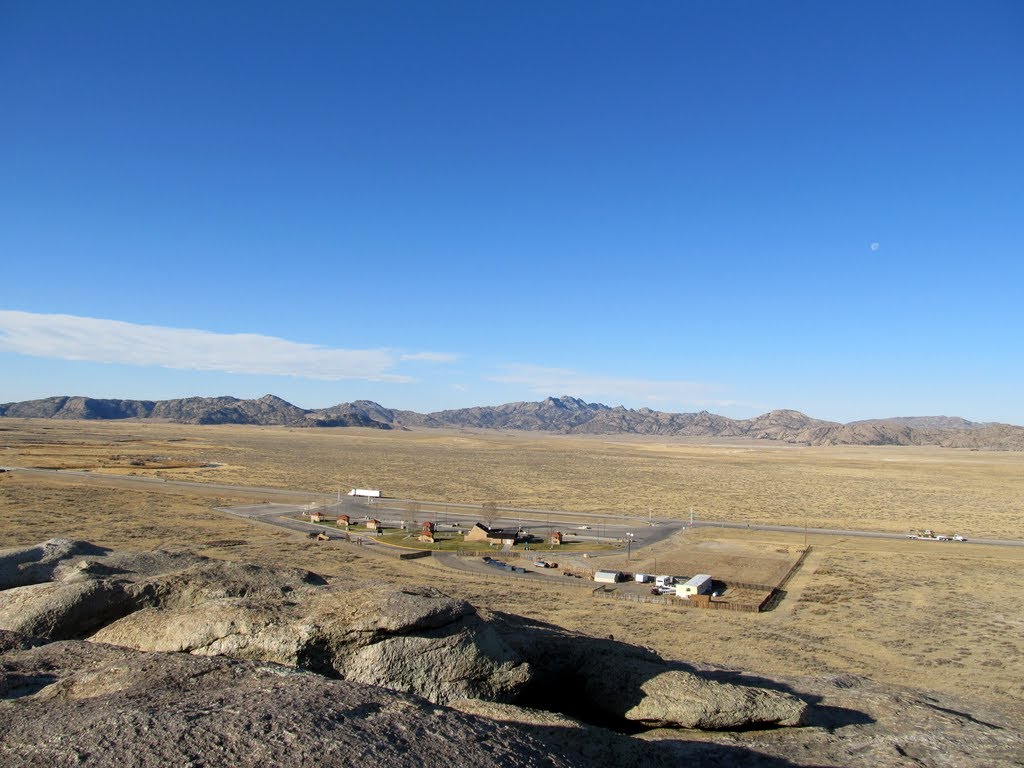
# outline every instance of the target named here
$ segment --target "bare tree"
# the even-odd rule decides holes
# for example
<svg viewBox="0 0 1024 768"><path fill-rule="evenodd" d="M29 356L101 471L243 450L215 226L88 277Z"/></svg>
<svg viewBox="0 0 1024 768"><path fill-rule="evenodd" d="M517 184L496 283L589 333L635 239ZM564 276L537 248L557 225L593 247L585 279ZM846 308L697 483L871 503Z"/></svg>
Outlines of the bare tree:
<svg viewBox="0 0 1024 768"><path fill-rule="evenodd" d="M483 502L481 506L481 521L490 528L498 517L498 507L497 502L493 501Z"/></svg>
<svg viewBox="0 0 1024 768"><path fill-rule="evenodd" d="M406 505L402 524L407 530L415 530L417 523L417 518L421 511L421 505L417 502L411 502Z"/></svg>

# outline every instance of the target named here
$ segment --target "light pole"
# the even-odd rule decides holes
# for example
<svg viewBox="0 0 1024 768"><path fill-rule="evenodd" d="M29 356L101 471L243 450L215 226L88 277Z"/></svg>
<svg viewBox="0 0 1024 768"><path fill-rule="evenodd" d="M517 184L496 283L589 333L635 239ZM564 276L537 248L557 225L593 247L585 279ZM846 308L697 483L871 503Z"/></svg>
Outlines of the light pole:
<svg viewBox="0 0 1024 768"><path fill-rule="evenodd" d="M633 540L634 534L630 532L626 533L627 539L627 562L629 562L631 558L631 545Z"/></svg>

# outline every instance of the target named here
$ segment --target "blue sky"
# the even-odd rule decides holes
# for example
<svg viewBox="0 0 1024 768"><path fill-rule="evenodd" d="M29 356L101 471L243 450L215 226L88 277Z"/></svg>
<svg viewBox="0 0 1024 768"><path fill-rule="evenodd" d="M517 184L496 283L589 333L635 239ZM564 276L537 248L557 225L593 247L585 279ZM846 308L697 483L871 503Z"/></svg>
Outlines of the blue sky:
<svg viewBox="0 0 1024 768"><path fill-rule="evenodd" d="M362 398L401 408L428 410L573 394L591 401L745 417L783 406L835 420L934 413L1024 424L1024 266L1024 6L1017 2L695 2L602 2L0 3L0 402L64 394L156 399L190 395L279 396L311 408Z"/></svg>

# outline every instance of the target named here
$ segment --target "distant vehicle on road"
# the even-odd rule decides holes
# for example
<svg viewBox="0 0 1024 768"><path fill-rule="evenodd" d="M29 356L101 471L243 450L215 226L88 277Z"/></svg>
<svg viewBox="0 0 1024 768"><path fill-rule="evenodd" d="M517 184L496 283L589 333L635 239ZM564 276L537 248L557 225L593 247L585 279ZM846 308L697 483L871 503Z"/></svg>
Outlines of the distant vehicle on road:
<svg viewBox="0 0 1024 768"><path fill-rule="evenodd" d="M914 531L907 535L907 539L917 540L947 542L952 541L959 542L967 542L966 538L960 534L949 535L939 534L935 534L930 528L919 532Z"/></svg>
<svg viewBox="0 0 1024 768"><path fill-rule="evenodd" d="M591 526L587 525L581 525L576 528L579 530L591 530Z"/></svg>
<svg viewBox="0 0 1024 768"><path fill-rule="evenodd" d="M381 490L354 488L349 491L347 495L352 497L381 498Z"/></svg>

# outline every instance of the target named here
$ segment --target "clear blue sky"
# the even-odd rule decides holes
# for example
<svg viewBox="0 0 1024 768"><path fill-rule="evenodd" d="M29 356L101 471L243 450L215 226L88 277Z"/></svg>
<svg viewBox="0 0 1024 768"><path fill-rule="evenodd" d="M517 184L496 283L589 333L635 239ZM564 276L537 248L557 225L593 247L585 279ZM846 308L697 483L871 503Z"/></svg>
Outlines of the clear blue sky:
<svg viewBox="0 0 1024 768"><path fill-rule="evenodd" d="M137 398L274 393L307 408L366 397L392 407L428 410L573 394L591 401L744 417L783 406L834 420L935 413L1024 424L1024 5L1019 2L373 2L0 2L0 402L63 394Z"/></svg>

